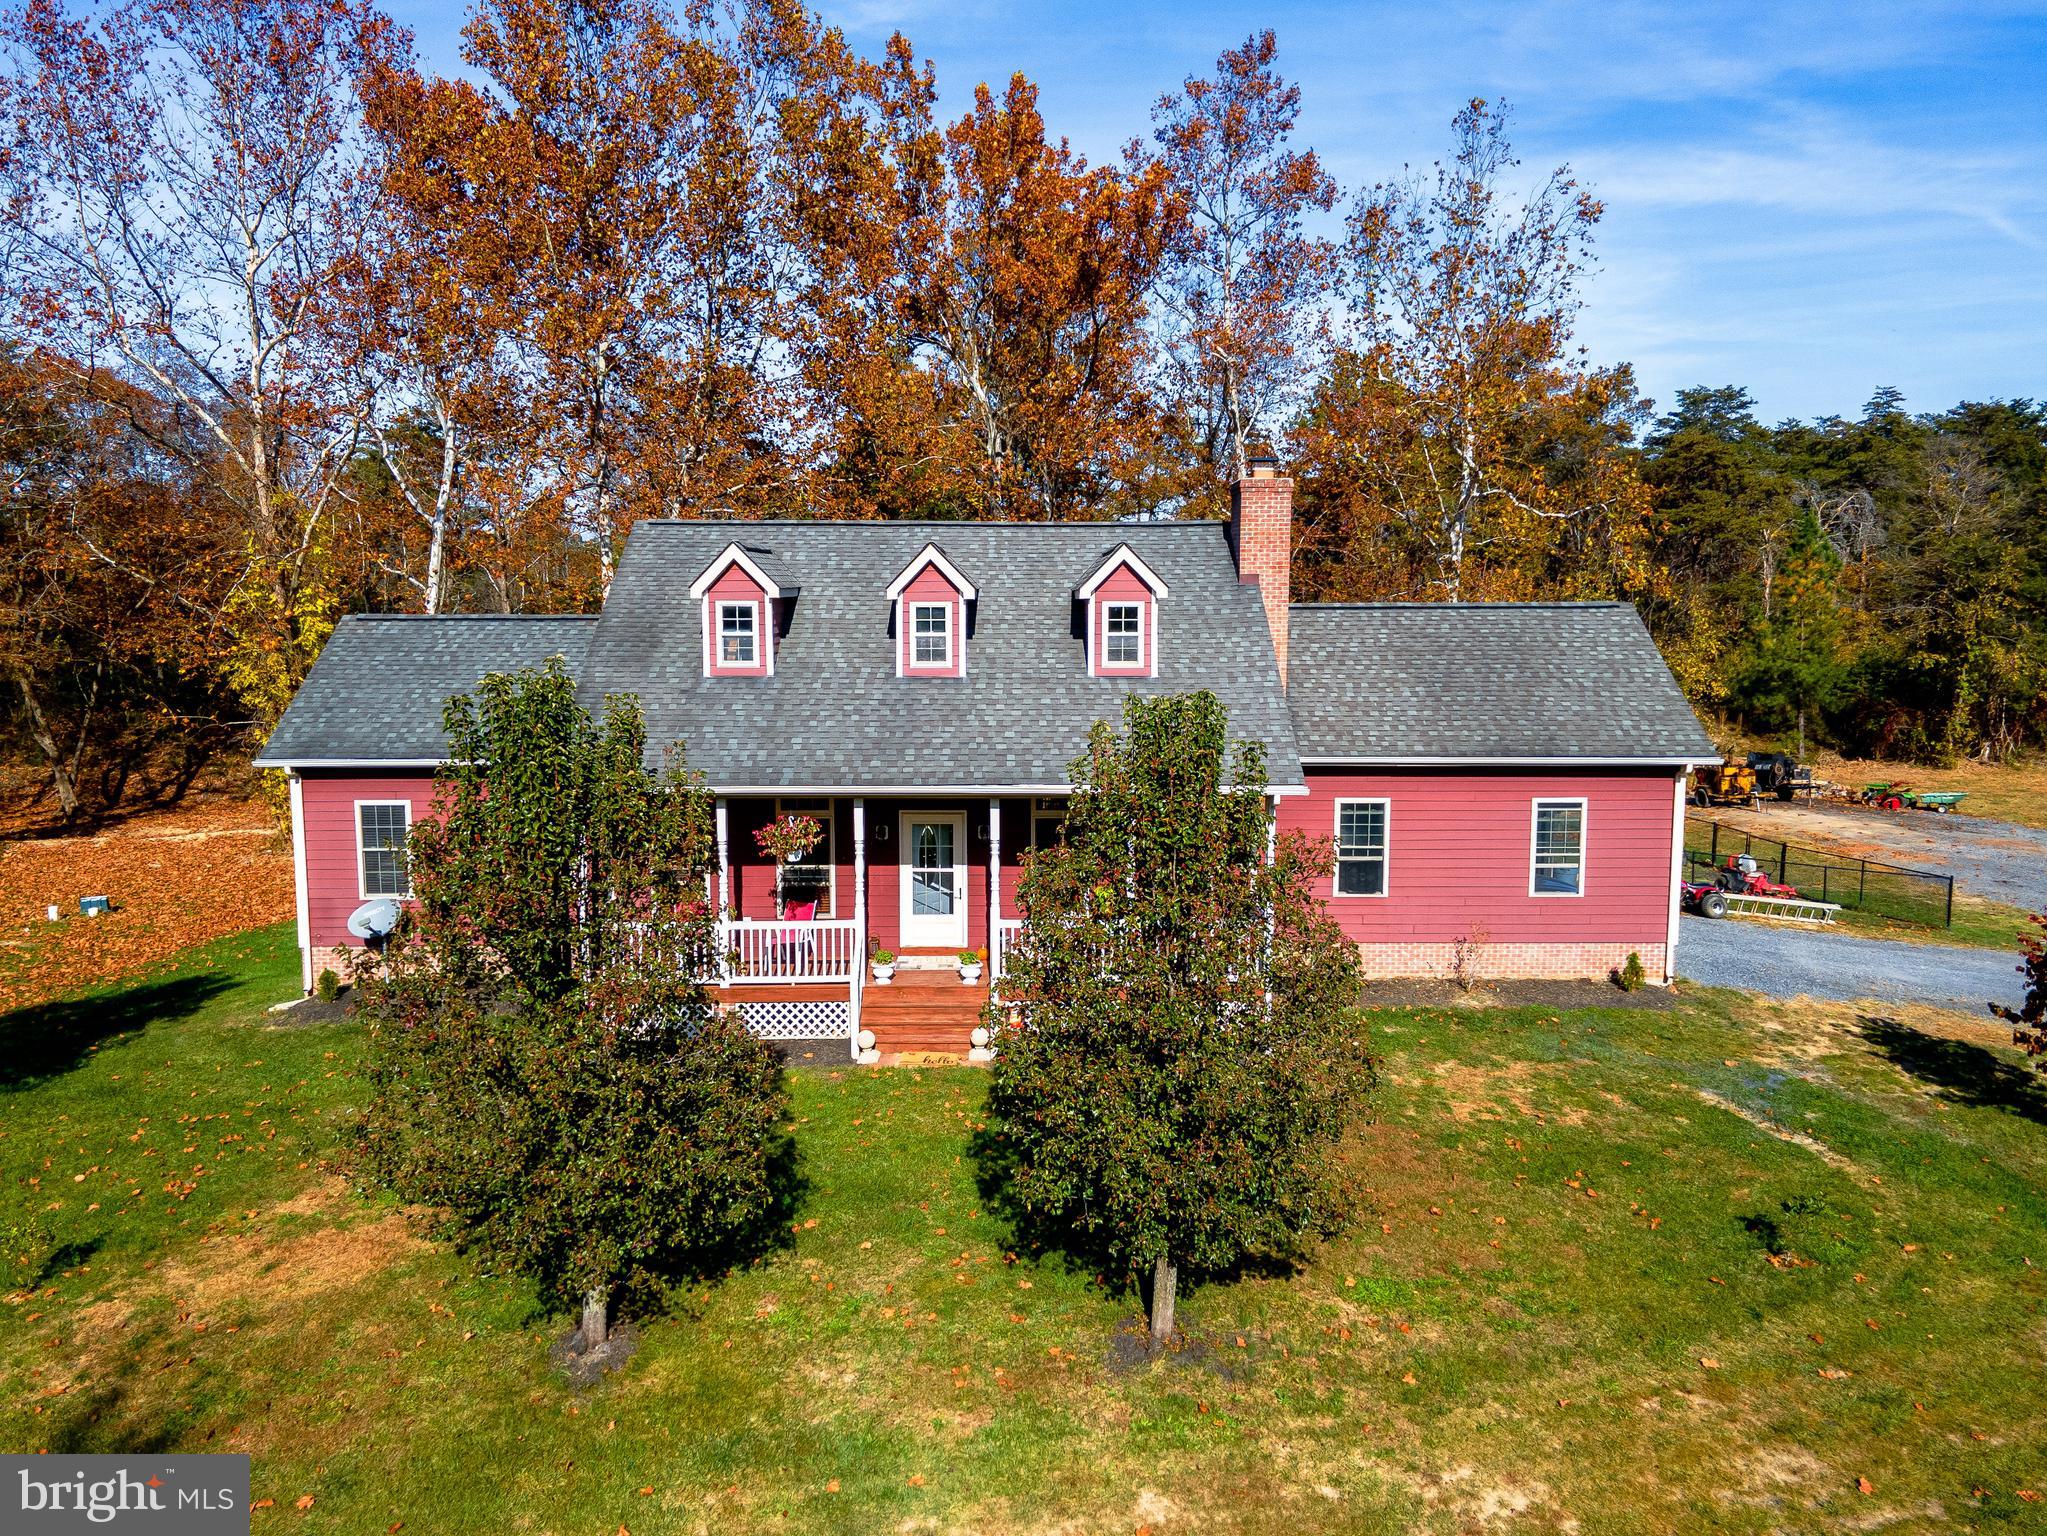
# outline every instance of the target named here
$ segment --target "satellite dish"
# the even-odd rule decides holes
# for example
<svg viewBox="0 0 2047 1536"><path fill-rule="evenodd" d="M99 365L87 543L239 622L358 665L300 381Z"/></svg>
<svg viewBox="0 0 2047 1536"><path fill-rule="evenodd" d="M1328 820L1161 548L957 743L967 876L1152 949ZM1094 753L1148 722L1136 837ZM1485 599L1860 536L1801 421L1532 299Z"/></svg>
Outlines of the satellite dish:
<svg viewBox="0 0 2047 1536"><path fill-rule="evenodd" d="M380 898L369 901L356 908L347 921L347 928L350 934L373 945L379 944L396 929L401 909L394 900Z"/></svg>

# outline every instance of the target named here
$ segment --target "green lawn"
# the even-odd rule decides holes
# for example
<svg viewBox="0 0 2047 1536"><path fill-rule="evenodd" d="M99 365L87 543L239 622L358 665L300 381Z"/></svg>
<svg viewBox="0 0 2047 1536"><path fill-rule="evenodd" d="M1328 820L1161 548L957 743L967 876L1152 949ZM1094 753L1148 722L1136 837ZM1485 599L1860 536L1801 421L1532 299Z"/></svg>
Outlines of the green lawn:
<svg viewBox="0 0 2047 1536"><path fill-rule="evenodd" d="M630 1365L592 1390L569 1388L546 1362L564 1321L348 1182L339 1157L361 1090L352 1025L279 1028L261 1010L295 979L289 930L273 928L68 1008L0 1018L0 1221L14 1288L0 1314L0 1450L240 1449L253 1452L257 1531L617 1532L1529 1530L1636 1531L2047 1529L2047 1424L2047 1094L1986 1027L1934 1033L1707 994L1672 1012L1386 1011L1372 1016L1389 1071L1378 1123L1348 1154L1371 1210L1302 1271L1197 1286L1182 1303L1192 1345L1158 1365L1131 1357L1134 1303L1050 1257L1014 1256L970 1153L986 1077L974 1071L803 1070L793 1088L807 1190L786 1248L650 1320Z"/></svg>

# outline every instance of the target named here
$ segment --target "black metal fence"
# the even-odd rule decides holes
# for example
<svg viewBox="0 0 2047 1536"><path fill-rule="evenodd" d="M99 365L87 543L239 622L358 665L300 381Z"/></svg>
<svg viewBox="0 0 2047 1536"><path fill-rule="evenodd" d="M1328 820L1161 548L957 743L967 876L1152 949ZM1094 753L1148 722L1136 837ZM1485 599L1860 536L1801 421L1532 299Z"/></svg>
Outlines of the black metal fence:
<svg viewBox="0 0 2047 1536"><path fill-rule="evenodd" d="M1795 887L1803 898L1838 903L1842 908L1931 927L1951 927L1955 884L1951 876L1832 853L1761 836L1705 818L1686 817L1686 879L1710 881L1729 859L1747 853L1772 880Z"/></svg>

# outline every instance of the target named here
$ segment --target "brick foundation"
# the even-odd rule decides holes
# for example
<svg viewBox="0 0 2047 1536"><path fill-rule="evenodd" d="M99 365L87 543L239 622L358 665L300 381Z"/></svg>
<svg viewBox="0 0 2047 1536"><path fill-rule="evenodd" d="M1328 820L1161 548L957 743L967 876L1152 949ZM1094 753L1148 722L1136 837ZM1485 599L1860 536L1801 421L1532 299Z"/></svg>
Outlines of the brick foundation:
<svg viewBox="0 0 2047 1536"><path fill-rule="evenodd" d="M312 950L311 974L316 987L322 970L332 969L343 984L352 984L356 963L367 953L361 946L315 946Z"/></svg>
<svg viewBox="0 0 2047 1536"><path fill-rule="evenodd" d="M1471 964L1480 981L1605 979L1611 971L1623 965L1630 951L1639 955L1647 979L1653 983L1666 979L1666 946L1617 943L1486 943ZM1455 945L1445 943L1365 943L1358 946L1367 979L1453 978L1456 968Z"/></svg>

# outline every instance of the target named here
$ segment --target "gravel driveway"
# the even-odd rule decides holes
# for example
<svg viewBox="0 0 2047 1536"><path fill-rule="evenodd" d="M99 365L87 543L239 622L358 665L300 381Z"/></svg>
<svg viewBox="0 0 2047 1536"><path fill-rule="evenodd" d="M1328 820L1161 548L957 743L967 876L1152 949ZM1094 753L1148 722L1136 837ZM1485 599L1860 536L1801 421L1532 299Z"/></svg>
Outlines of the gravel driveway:
<svg viewBox="0 0 2047 1536"><path fill-rule="evenodd" d="M2034 910L2047 906L2047 830L1959 814L1942 815L1910 811L1892 813L1825 806L1793 806L1767 802L1761 811L1721 808L1692 814L1752 829L1762 835L1953 876L1961 893Z"/></svg>
<svg viewBox="0 0 2047 1536"><path fill-rule="evenodd" d="M1735 919L1713 920L1685 915L1681 920L1677 967L1681 976L1708 985L1738 988L1784 999L1801 995L1844 1001L1914 1002L1981 1016L1990 1000L2017 1006L2024 992L2014 952L1874 939L1829 932L1796 930Z"/></svg>

